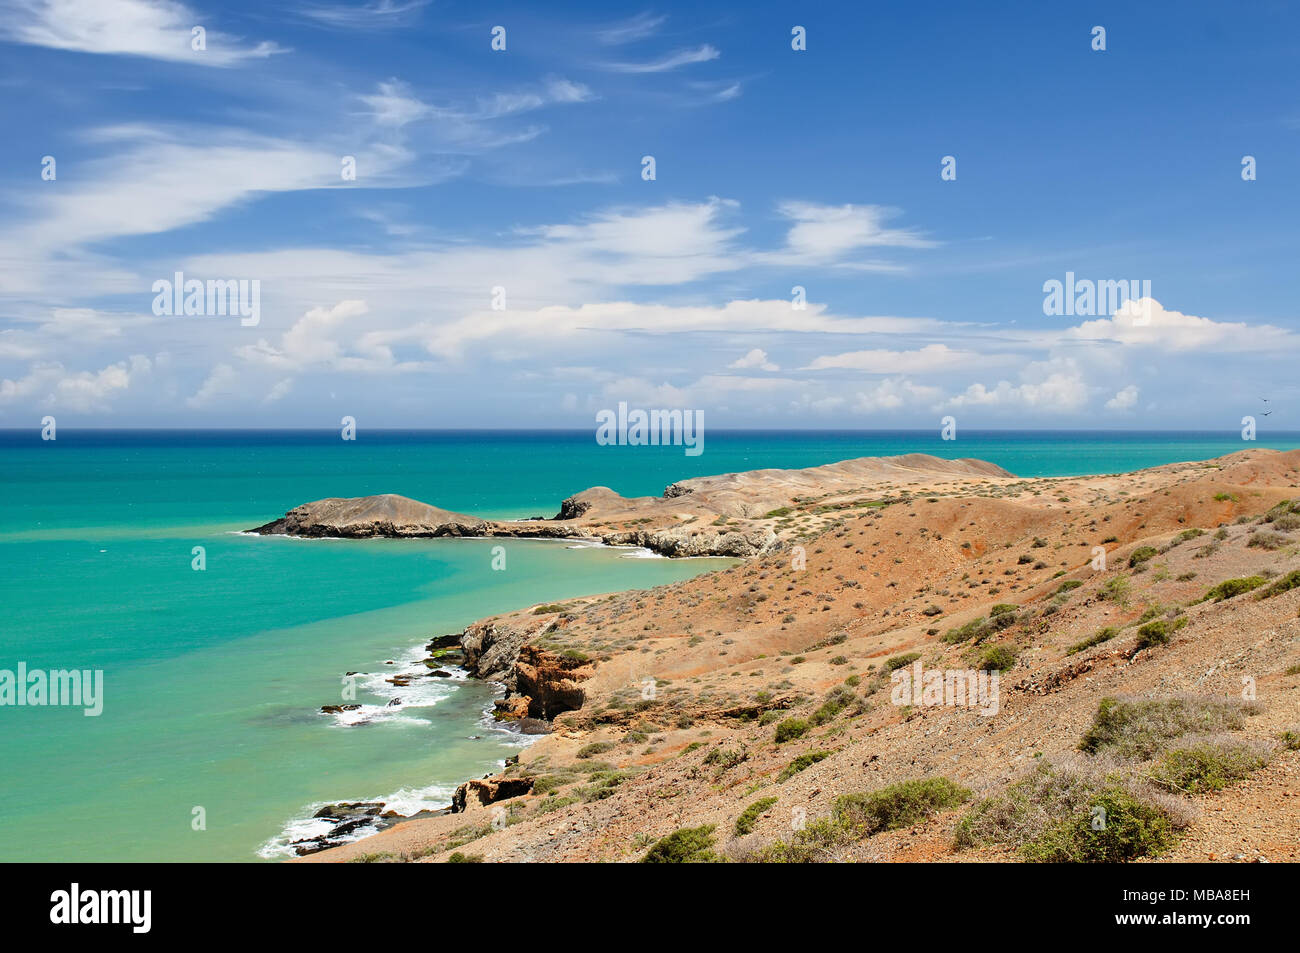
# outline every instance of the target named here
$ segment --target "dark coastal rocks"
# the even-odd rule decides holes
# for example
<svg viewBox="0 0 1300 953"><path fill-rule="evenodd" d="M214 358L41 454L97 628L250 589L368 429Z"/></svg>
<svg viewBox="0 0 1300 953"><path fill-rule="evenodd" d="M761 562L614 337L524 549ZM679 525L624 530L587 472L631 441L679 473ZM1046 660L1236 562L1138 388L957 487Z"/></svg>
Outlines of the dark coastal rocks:
<svg viewBox="0 0 1300 953"><path fill-rule="evenodd" d="M472 780L460 785L454 793L451 809L451 813L462 813L487 807L496 802L528 794L532 789L535 777L502 777L498 776Z"/></svg>
<svg viewBox="0 0 1300 953"><path fill-rule="evenodd" d="M314 818L344 819L349 817L364 816L379 816L384 806L384 802L338 802L340 803L326 805L313 814Z"/></svg>
<svg viewBox="0 0 1300 953"><path fill-rule="evenodd" d="M570 520L580 518L591 508L591 502L576 496L567 498L563 501L559 512L553 519L558 520Z"/></svg>
<svg viewBox="0 0 1300 953"><path fill-rule="evenodd" d="M375 833L389 827L403 816L392 810L384 810L384 802L340 802L323 806L313 814L313 818L329 822L331 826L328 831L311 837L298 840L291 845L298 856L305 856L345 844L359 836Z"/></svg>
<svg viewBox="0 0 1300 953"><path fill-rule="evenodd" d="M481 518L450 512L394 493L368 497L323 499L295 507L282 518L250 531L264 535L286 535L317 538L326 537L361 538L390 537L456 537L485 535L489 524Z"/></svg>
<svg viewBox="0 0 1300 953"><path fill-rule="evenodd" d="M338 714L345 711L351 711L361 709L361 704L346 704L344 705L327 705L321 706L320 712L327 714Z"/></svg>

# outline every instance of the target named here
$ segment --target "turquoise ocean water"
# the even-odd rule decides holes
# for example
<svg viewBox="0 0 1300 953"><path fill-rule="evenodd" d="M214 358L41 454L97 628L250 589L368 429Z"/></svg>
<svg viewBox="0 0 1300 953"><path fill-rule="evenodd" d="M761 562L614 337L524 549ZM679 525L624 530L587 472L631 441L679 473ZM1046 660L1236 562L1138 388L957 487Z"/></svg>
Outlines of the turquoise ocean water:
<svg viewBox="0 0 1300 953"><path fill-rule="evenodd" d="M506 571L492 571L491 540L309 541L239 535L302 501L394 491L451 509L490 517L553 516L564 496L601 483L628 495L659 494L668 483L690 476L766 467L803 467L858 456L916 452L985 458L1025 477L1111 472L1220 455L1247 447L1236 433L968 432L952 443L931 432L709 432L703 456L687 457L680 448L597 447L590 432L361 432L353 443L335 433L62 431L49 443L35 431L0 431L0 669L102 668L105 681L103 715L85 718L79 709L0 707L0 860L255 860L282 856L285 842L308 831L312 807L328 801L383 798L413 809L444 804L458 782L494 769L524 741L484 719L493 692L476 682L425 680L418 689L395 689L382 678L415 658L427 637L457 630L477 618L531 603L669 582L728 564L719 560L672 561L552 541L508 541ZM361 671L362 720L321 715L319 706L341 701L341 675ZM1300 448L1300 433L1262 435L1253 446ZM193 546L206 548L206 571L191 569ZM196 807L206 816L206 830L192 829Z"/></svg>

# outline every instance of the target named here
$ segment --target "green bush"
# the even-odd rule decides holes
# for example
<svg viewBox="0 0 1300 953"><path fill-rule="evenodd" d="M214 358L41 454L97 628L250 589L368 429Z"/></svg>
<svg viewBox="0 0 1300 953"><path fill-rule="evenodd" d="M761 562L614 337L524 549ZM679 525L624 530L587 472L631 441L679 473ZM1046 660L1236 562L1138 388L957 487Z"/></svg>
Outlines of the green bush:
<svg viewBox="0 0 1300 953"><path fill-rule="evenodd" d="M1121 757L1151 758L1170 740L1191 733L1212 733L1239 729L1244 726L1244 715L1248 709L1240 703L1222 699L1182 696L1162 699L1142 700L1123 700L1113 697L1102 698L1093 723L1085 733L1079 746L1082 751L1095 754L1105 749L1114 749Z"/></svg>
<svg viewBox="0 0 1300 953"><path fill-rule="evenodd" d="M981 655L977 664L977 668L982 671L1006 671L1014 665L1017 657L1017 650L1009 645L1002 644L989 647Z"/></svg>
<svg viewBox="0 0 1300 953"><path fill-rule="evenodd" d="M948 631L943 637L943 641L952 644L973 640L978 644L992 635L1013 625L1017 620L1014 609L1018 607L1012 606L1010 610L1004 609L1000 612L992 613L990 618L980 617Z"/></svg>
<svg viewBox="0 0 1300 953"><path fill-rule="evenodd" d="M1067 580L1062 582L1054 594L1057 595L1063 594L1083 586L1083 582L1079 580Z"/></svg>
<svg viewBox="0 0 1300 953"><path fill-rule="evenodd" d="M906 781L888 786L874 792L842 795L835 800L832 817L844 828L866 836L911 825L924 819L933 812L955 807L969 799L971 792L945 778L937 777Z"/></svg>
<svg viewBox="0 0 1300 953"><path fill-rule="evenodd" d="M1067 655L1076 654L1086 649L1113 639L1120 631L1114 627L1105 627L1093 635L1071 646L1067 651Z"/></svg>
<svg viewBox="0 0 1300 953"><path fill-rule="evenodd" d="M784 720L777 724L774 737L778 744L797 739L801 737L809 731L812 726L807 720L795 717Z"/></svg>
<svg viewBox="0 0 1300 953"><path fill-rule="evenodd" d="M706 825L698 827L679 829L659 840L655 844L639 862L643 863L715 863L723 861L712 849L716 841L712 835L716 825Z"/></svg>
<svg viewBox="0 0 1300 953"><path fill-rule="evenodd" d="M1123 862L1160 854L1173 845L1177 835L1169 816L1153 804L1142 801L1118 784L1101 789L1093 798L1087 814L1079 814L1059 822L1022 847L1021 853L1028 861L1067 863L1108 863Z"/></svg>
<svg viewBox="0 0 1300 953"><path fill-rule="evenodd" d="M884 672L890 672L908 665L920 658L921 652L911 652L892 657L886 660L883 666Z"/></svg>
<svg viewBox="0 0 1300 953"><path fill-rule="evenodd" d="M764 797L745 808L735 821L734 830L736 836L745 836L752 832L759 817L778 801L778 797Z"/></svg>
<svg viewBox="0 0 1300 953"><path fill-rule="evenodd" d="M797 757L781 771L777 778L777 782L783 782L798 773L830 756L832 751L819 750L801 755Z"/></svg>
<svg viewBox="0 0 1300 953"><path fill-rule="evenodd" d="M1138 627L1138 647L1142 649L1168 643L1174 633L1187 625L1188 621L1184 615L1174 619L1157 619Z"/></svg>
<svg viewBox="0 0 1300 953"><path fill-rule="evenodd" d="M615 743L608 741L601 741L588 744L577 751L575 757L579 759L588 759L600 754L607 752L615 747Z"/></svg>
<svg viewBox="0 0 1300 953"><path fill-rule="evenodd" d="M943 778L932 778L895 784L872 793L844 795L835 800L831 816L811 822L790 840L773 844L748 858L752 862L779 863L808 863L834 860L841 849L877 832L906 826L925 819L931 812L957 806L969 798L970 792Z"/></svg>
<svg viewBox="0 0 1300 953"><path fill-rule="evenodd" d="M714 748L704 759L704 764L717 765L723 772L747 760L747 754L744 750L720 748Z"/></svg>
<svg viewBox="0 0 1300 953"><path fill-rule="evenodd" d="M1120 575L1109 579L1100 589L1098 593L1099 598L1114 602L1122 607L1127 606L1131 587L1129 576Z"/></svg>
<svg viewBox="0 0 1300 953"><path fill-rule="evenodd" d="M961 849L996 843L1013 847L1027 860L1042 862L1116 862L1159 854L1174 843L1177 828L1187 822L1184 817L1176 816L1156 795L1116 775L1101 775L1077 766L1041 764L1002 794L979 802L957 825L956 846Z"/></svg>
<svg viewBox="0 0 1300 953"><path fill-rule="evenodd" d="M1204 602L1212 599L1216 603L1253 590L1265 584L1267 580L1259 575L1225 580L1212 588L1197 602Z"/></svg>
<svg viewBox="0 0 1300 953"><path fill-rule="evenodd" d="M819 726L830 721L855 699L855 695L849 688L842 686L836 686L828 694L825 700L809 718L810 723L814 726Z"/></svg>
<svg viewBox="0 0 1300 953"><path fill-rule="evenodd" d="M1190 794L1221 790L1233 782L1240 780L1267 763L1267 758L1258 745L1230 740L1220 741L1206 741L1187 747L1167 751L1153 773L1156 780L1176 790Z"/></svg>
<svg viewBox="0 0 1300 953"><path fill-rule="evenodd" d="M1007 613L1013 613L1020 607L1013 604L1000 604L993 605L989 612L990 617L995 617L1003 615Z"/></svg>
<svg viewBox="0 0 1300 953"><path fill-rule="evenodd" d="M807 824L805 828L797 832L790 841L778 841L748 858L750 862L767 863L807 863L824 862L834 859L837 850L853 842L853 835L830 818L823 818Z"/></svg>
<svg viewBox="0 0 1300 953"><path fill-rule="evenodd" d="M1293 570L1275 581L1260 593L1258 597L1262 599L1274 597L1295 588L1300 587L1300 570Z"/></svg>
<svg viewBox="0 0 1300 953"><path fill-rule="evenodd" d="M1130 568L1134 567L1153 558L1158 555L1158 551L1155 547L1149 546L1143 546L1134 550L1130 555L1128 562Z"/></svg>

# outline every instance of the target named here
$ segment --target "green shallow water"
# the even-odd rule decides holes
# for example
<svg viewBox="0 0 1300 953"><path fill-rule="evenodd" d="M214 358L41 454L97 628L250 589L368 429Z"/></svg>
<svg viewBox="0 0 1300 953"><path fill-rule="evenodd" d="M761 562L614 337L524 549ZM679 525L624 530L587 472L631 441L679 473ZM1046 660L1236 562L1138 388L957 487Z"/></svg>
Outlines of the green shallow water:
<svg viewBox="0 0 1300 953"><path fill-rule="evenodd" d="M482 717L495 695L480 682L423 679L418 692L359 681L357 701L382 707L394 695L407 703L399 709L380 708L367 723L344 725L317 709L342 700L342 673L355 671L387 676L431 636L456 630L479 617L532 603L681 579L727 562L623 558L623 551L538 541L508 541L505 572L491 570L493 540L317 541L249 537L216 531L200 540L207 549L207 570L192 571L189 542L151 536L5 543L7 583L30 598L5 610L5 666L100 668L105 678L103 714L93 718L69 708L4 708L0 755L5 770L0 785L0 860L247 860L318 802L396 797L411 809L445 804L458 781L492 771L524 741ZM206 813L206 830L193 830L194 808Z"/></svg>

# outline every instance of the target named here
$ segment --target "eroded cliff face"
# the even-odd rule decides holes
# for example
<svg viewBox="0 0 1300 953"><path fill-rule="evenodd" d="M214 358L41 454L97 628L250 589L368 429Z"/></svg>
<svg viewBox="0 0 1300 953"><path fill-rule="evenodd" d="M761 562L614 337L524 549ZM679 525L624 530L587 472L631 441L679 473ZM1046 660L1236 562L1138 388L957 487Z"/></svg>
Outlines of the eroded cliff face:
<svg viewBox="0 0 1300 953"><path fill-rule="evenodd" d="M586 701L586 693L582 685L594 673L594 663L580 655L556 654L528 644L520 649L514 669L514 691L519 698L528 698L528 716L549 721L564 712L580 709Z"/></svg>
<svg viewBox="0 0 1300 953"><path fill-rule="evenodd" d="M460 637L460 643L465 655L464 666L476 678L505 683L508 689L513 689L513 672L520 650L526 641L540 638L556 627L560 620L558 616L549 616L535 624L504 622L492 619L477 622L466 628Z"/></svg>
<svg viewBox="0 0 1300 953"><path fill-rule="evenodd" d="M497 776L471 780L460 785L454 793L451 808L451 813L462 813L478 811L488 807L496 802L525 795L531 791L535 779L531 777L516 777L510 778Z"/></svg>
<svg viewBox="0 0 1300 953"><path fill-rule="evenodd" d="M564 625L565 617L557 615L533 625L488 620L469 626L460 637L465 657L465 666L475 677L502 683L507 689L507 696L496 703L496 715L500 719L519 720L527 718L550 721L563 712L581 708L586 698L581 684L592 675L595 663L581 655L552 652L533 644Z"/></svg>

